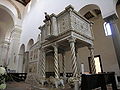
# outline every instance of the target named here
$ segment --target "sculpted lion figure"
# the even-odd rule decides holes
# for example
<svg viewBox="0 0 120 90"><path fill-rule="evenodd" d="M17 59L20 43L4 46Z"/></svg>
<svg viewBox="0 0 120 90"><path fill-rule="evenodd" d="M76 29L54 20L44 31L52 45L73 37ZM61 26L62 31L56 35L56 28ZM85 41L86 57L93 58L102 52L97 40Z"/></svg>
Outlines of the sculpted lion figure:
<svg viewBox="0 0 120 90"><path fill-rule="evenodd" d="M58 86L62 85L64 88L64 83L63 79L57 78L52 77L54 76L50 76L49 79L49 84L51 84L55 86L57 89L58 87Z"/></svg>
<svg viewBox="0 0 120 90"><path fill-rule="evenodd" d="M81 77L71 77L69 78L68 79L68 84L73 88L75 85L75 81L78 81L79 85L80 88L81 84Z"/></svg>

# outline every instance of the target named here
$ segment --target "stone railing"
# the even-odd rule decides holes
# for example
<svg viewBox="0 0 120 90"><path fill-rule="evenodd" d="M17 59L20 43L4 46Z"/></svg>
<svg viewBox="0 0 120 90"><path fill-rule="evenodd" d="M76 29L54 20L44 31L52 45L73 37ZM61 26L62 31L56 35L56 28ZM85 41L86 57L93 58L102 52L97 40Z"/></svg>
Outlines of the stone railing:
<svg viewBox="0 0 120 90"><path fill-rule="evenodd" d="M50 15L50 20L48 21L44 20L45 24L39 28L41 31L41 41L44 42L44 41L49 39L54 38L57 36L62 35L60 34L65 33L72 30L73 31L74 31L82 35L82 36L86 36L91 38L92 36L90 28L91 22L86 19L78 14L70 4L69 6L65 8L66 9L57 15L53 14Z"/></svg>

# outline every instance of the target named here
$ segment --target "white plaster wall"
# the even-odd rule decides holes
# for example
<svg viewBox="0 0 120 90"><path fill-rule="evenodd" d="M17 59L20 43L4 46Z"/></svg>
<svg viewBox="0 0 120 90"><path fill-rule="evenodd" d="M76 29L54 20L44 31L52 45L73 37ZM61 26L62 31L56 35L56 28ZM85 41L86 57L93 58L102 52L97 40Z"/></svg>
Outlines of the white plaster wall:
<svg viewBox="0 0 120 90"><path fill-rule="evenodd" d="M14 22L15 21L15 17L19 16L18 15L17 12L15 8L9 1L5 0L0 0L0 8L2 8L9 12L9 13L13 18Z"/></svg>

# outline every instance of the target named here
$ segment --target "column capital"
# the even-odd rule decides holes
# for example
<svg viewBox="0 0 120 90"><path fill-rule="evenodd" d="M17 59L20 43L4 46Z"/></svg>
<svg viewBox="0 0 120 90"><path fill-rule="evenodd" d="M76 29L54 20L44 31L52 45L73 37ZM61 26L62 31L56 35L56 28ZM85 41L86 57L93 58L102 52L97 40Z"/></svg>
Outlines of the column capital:
<svg viewBox="0 0 120 90"><path fill-rule="evenodd" d="M75 8L71 5L68 6L64 9L68 11L73 11L74 9Z"/></svg>
<svg viewBox="0 0 120 90"><path fill-rule="evenodd" d="M95 46L92 45L88 46L89 51L90 50L95 48L93 47Z"/></svg>
<svg viewBox="0 0 120 90"><path fill-rule="evenodd" d="M58 47L58 44L57 43L53 43L52 46L53 47Z"/></svg>
<svg viewBox="0 0 120 90"><path fill-rule="evenodd" d="M45 48L41 47L40 50L43 52L45 52Z"/></svg>
<svg viewBox="0 0 120 90"><path fill-rule="evenodd" d="M75 43L76 42L76 38L74 37L70 37L67 39L70 43L73 42Z"/></svg>

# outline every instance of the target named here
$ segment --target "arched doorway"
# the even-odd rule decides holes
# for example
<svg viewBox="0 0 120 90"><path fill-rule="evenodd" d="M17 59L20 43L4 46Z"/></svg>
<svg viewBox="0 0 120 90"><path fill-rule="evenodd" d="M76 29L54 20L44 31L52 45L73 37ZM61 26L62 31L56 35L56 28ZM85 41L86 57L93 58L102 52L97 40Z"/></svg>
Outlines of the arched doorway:
<svg viewBox="0 0 120 90"><path fill-rule="evenodd" d="M24 57L25 49L25 45L23 43L20 48L19 55L18 67L18 71L19 73L23 73L24 71L24 64L25 62Z"/></svg>

